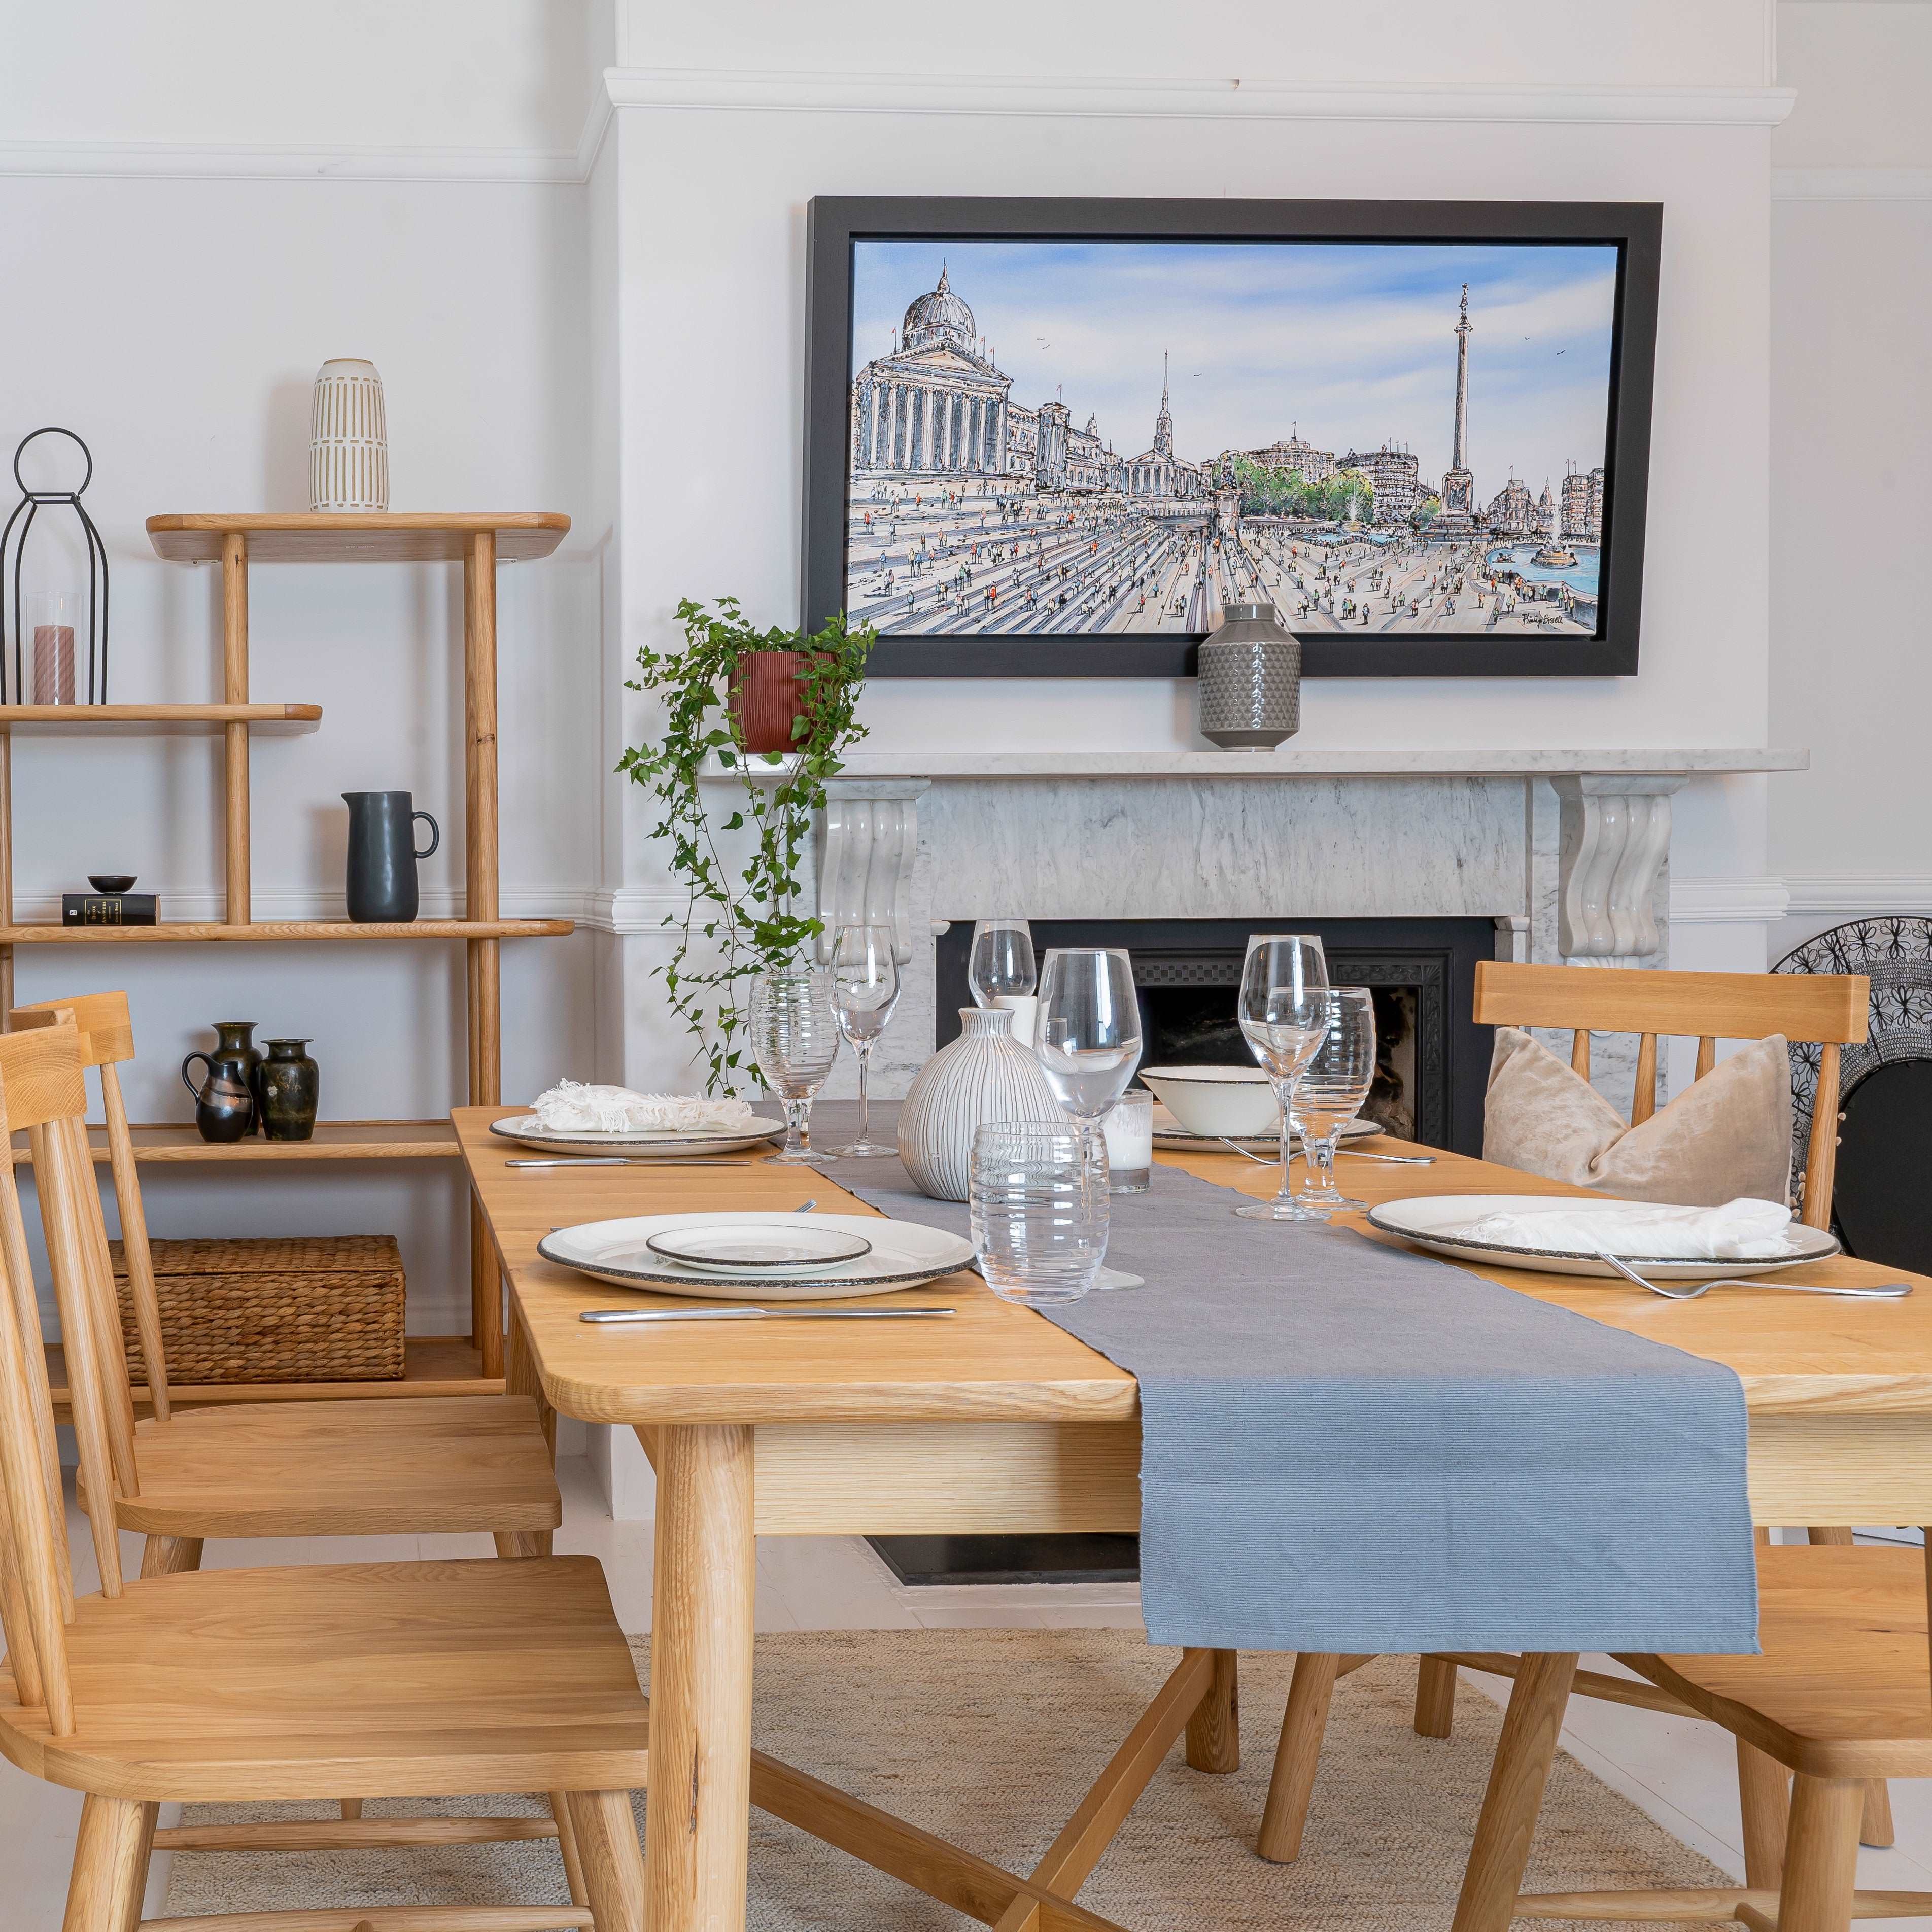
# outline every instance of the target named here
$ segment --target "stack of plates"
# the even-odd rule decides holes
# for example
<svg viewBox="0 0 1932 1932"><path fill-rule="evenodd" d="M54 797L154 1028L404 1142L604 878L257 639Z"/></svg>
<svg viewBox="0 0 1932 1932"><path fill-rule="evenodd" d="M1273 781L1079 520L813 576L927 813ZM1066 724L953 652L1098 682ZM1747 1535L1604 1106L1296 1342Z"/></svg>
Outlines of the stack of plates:
<svg viewBox="0 0 1932 1932"><path fill-rule="evenodd" d="M952 1274L971 1262L974 1250L965 1238L918 1224L869 1216L744 1210L715 1211L611 1219L557 1230L538 1244L543 1258L616 1285L709 1298L762 1302L854 1298L886 1294Z"/></svg>
<svg viewBox="0 0 1932 1932"><path fill-rule="evenodd" d="M634 1158L668 1158L728 1153L760 1148L784 1134L783 1121L756 1116L751 1131L663 1130L556 1131L544 1128L533 1113L508 1117L491 1124L490 1131L495 1135L545 1152L561 1154L596 1155L622 1154Z"/></svg>
<svg viewBox="0 0 1932 1932"><path fill-rule="evenodd" d="M1217 1136L1196 1133L1183 1126L1165 1105L1156 1100L1152 1110L1154 1144L1168 1150L1214 1150L1228 1144ZM1234 1144L1259 1154L1279 1156L1279 1135L1271 1132L1266 1135L1232 1137ZM1341 1136L1344 1140L1376 1135L1382 1130L1372 1121L1355 1120L1345 1125Z"/></svg>

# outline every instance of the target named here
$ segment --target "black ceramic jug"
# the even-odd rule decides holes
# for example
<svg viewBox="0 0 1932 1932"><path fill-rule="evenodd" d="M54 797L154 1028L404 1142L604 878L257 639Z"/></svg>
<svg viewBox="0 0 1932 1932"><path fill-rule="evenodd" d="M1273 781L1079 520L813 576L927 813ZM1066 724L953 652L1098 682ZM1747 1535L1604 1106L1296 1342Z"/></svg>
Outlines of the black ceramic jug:
<svg viewBox="0 0 1932 1932"><path fill-rule="evenodd" d="M404 922L415 920L419 906L416 861L434 854L440 843L440 829L430 814L412 810L412 794L404 791L346 793L341 795L350 809L346 876L348 919L355 922ZM432 842L421 853L413 849L414 821L418 818L429 824Z"/></svg>
<svg viewBox="0 0 1932 1932"><path fill-rule="evenodd" d="M182 1064L182 1078L196 1101L195 1125L202 1139L212 1143L235 1142L254 1132L258 1122L253 1076L262 1056L250 1040L255 1022L214 1022L218 1042L214 1053L190 1053ZM198 1060L207 1069L204 1083L197 1088L188 1070Z"/></svg>

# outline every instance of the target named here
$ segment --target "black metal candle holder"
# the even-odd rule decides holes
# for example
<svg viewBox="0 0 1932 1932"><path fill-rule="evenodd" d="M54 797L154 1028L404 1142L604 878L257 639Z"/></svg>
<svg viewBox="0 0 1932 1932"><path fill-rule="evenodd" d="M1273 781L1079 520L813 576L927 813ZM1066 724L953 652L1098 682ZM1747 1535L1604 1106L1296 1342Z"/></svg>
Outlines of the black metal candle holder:
<svg viewBox="0 0 1932 1932"><path fill-rule="evenodd" d="M8 551L11 543L13 703L30 701L22 664L22 561L35 517L43 506L70 506L80 520L86 538L88 567L87 703L106 703L109 598L109 570L104 542L80 500L92 479L93 460L87 444L74 431L52 425L31 432L16 448L13 473L23 494L0 532L0 704L9 701L6 675ZM31 442L50 434L66 436L79 447L86 460L86 472L79 485L71 490L32 490L21 474L21 458Z"/></svg>

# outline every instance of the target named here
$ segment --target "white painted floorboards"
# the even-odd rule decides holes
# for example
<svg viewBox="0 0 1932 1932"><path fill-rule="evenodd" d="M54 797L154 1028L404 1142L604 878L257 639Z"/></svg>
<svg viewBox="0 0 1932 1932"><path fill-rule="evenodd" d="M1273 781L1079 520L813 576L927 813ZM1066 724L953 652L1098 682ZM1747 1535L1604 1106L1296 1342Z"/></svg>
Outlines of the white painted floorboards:
<svg viewBox="0 0 1932 1932"><path fill-rule="evenodd" d="M1076 1628L1138 1624L1138 1592L1130 1585L907 1590L859 1540L775 1537L759 1543L758 1616L760 1630L1025 1625ZM1730 1873L1742 1874L1732 1744L1715 1727L1578 1698L1572 1701L1563 1742L1582 1762L1672 1832ZM38 1784L0 1762L0 1914L9 1932L58 1932L78 1814L78 1796ZM612 1522L586 1461L575 1456L559 1465L566 1509L557 1550L596 1554L604 1564L620 1619L628 1630L649 1628L652 1542L648 1524ZM208 1567L244 1567L278 1562L406 1560L413 1556L490 1556L490 1539L479 1536L211 1543L206 1554ZM1868 1886L1932 1890L1932 1784L1896 1783L1892 1790L1899 1843L1894 1850L1861 1854L1860 1880ZM1249 1710L1247 1750L1272 1751L1276 1712ZM74 1542L78 1581L90 1586L92 1568L84 1526L76 1515ZM139 1570L140 1538L123 1537L124 1562L131 1575ZM147 1910L156 1912L166 1874L158 1869ZM1863 1922L1878 1932L1924 1922ZM1479 1680L1498 1696L1506 1690L1501 1680ZM1617 1668L1600 1657L1585 1660L1600 1670Z"/></svg>

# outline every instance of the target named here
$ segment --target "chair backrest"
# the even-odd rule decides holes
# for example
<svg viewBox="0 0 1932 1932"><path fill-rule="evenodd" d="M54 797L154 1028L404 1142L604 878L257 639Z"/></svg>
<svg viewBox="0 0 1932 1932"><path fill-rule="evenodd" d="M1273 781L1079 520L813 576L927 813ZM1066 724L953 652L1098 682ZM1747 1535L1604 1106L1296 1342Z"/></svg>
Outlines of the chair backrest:
<svg viewBox="0 0 1932 1932"><path fill-rule="evenodd" d="M166 1422L171 1416L169 1382L156 1284L132 1138L116 1064L136 1057L127 994L113 992L74 996L14 1008L8 1021L13 1030L26 1030L50 1026L68 1018L76 1028L83 1065L96 1068L101 1090L108 1150L136 1328L141 1344L149 1400L156 1420Z"/></svg>
<svg viewBox="0 0 1932 1932"><path fill-rule="evenodd" d="M78 1034L70 1024L0 1035L0 1132L28 1130L67 1357L71 1406L104 1594L117 1596L122 1588L114 1505L122 1454L132 1479L132 1403L116 1415L103 1365L102 1280L105 1264L104 1234L96 1268L87 1199L100 1207L86 1163L85 1089ZM11 1162L0 1163L0 1252L9 1291L0 1300L0 1609L17 1695L24 1705L44 1707L55 1736L72 1735L75 1716L64 1629L74 1615L72 1576L49 1384L22 1217ZM116 1319L112 1360L121 1360Z"/></svg>
<svg viewBox="0 0 1932 1932"><path fill-rule="evenodd" d="M1591 1032L1633 1033L1640 1036L1631 1114L1633 1125L1649 1119L1655 1111L1658 1037L1697 1037L1696 1078L1715 1066L1717 1041L1723 1038L1753 1040L1775 1033L1790 1041L1820 1046L1821 1055L1802 1217L1809 1225L1826 1228L1831 1218L1841 1048L1867 1037L1870 982L1863 976L1753 974L1565 967L1482 961L1476 968L1474 1018L1480 1024L1572 1030L1572 1067L1588 1078Z"/></svg>

